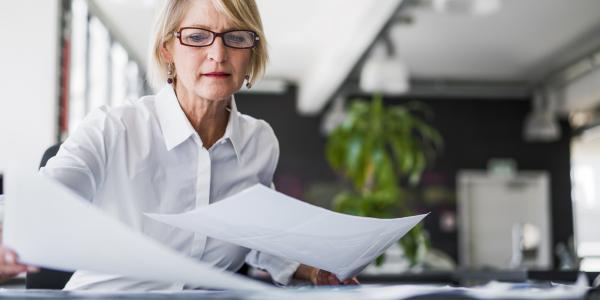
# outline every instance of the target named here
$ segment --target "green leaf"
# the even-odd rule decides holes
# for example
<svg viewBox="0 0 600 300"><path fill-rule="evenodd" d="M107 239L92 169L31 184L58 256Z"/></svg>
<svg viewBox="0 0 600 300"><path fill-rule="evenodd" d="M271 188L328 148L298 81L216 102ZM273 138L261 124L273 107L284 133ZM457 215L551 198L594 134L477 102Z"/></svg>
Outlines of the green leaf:
<svg viewBox="0 0 600 300"><path fill-rule="evenodd" d="M409 177L409 180L410 184L415 185L420 181L421 175L424 170L426 166L426 162L425 155L421 152L417 152L415 158L415 165Z"/></svg>
<svg viewBox="0 0 600 300"><path fill-rule="evenodd" d="M385 255L383 254L379 256L375 259L375 264L376 266L380 266L384 263L385 259Z"/></svg>
<svg viewBox="0 0 600 300"><path fill-rule="evenodd" d="M325 154L330 167L343 175L353 186L352 191L342 191L334 198L333 208L338 211L355 215L385 218L392 217L399 208L406 213L404 189L400 186L401 178L406 178L411 186L418 183L425 168L443 150L443 140L441 134L425 120L433 116L432 110L427 106L418 102L411 102L404 105L394 105L384 106L382 95L375 94L370 102L358 99L352 101L349 106L347 116L343 123L331 133L326 144ZM416 262L427 245L423 227L417 226L403 238L400 242L411 262Z"/></svg>

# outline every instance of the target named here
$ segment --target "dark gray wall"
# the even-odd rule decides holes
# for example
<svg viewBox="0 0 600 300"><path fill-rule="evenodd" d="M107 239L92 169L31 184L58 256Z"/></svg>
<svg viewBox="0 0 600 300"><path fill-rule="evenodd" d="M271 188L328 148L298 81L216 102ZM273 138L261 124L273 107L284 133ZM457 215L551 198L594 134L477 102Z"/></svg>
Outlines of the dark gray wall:
<svg viewBox="0 0 600 300"><path fill-rule="evenodd" d="M455 184L457 171L463 169L486 169L489 158L514 158L520 170L545 170L550 173L551 181L553 238L554 244L567 241L573 234L573 221L571 205L570 156L571 130L566 122L562 122L563 135L559 141L550 143L527 143L522 138L523 121L530 108L529 100L523 99L489 100L485 99L439 99L433 98L405 99L400 97L385 99L386 104L400 104L410 100L418 100L430 106L434 113L432 124L439 129L445 140L444 152L424 175L421 185L409 190L410 202L415 211L432 211L431 216L426 219L425 225L431 235L433 247L441 249L457 259L457 243L456 230L440 224L440 216L451 216L456 213L455 198ZM339 186L340 181L329 168L324 158L325 137L318 133L322 116L302 117L295 112L296 90L292 87L285 95L257 94L241 94L237 96L237 103L241 112L264 119L270 123L279 138L281 149L280 163L274 179L278 189L293 196L305 199L313 197L315 187L327 182ZM326 205L330 199L317 200L321 204ZM326 191L317 195L328 195Z"/></svg>

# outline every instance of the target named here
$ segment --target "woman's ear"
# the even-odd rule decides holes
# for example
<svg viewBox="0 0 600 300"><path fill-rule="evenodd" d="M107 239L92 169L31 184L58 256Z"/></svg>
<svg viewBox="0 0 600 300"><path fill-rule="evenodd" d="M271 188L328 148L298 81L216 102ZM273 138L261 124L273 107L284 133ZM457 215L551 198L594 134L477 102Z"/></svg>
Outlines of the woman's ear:
<svg viewBox="0 0 600 300"><path fill-rule="evenodd" d="M168 43L164 42L160 48L160 53L164 61L171 62L173 59L171 52L168 46Z"/></svg>

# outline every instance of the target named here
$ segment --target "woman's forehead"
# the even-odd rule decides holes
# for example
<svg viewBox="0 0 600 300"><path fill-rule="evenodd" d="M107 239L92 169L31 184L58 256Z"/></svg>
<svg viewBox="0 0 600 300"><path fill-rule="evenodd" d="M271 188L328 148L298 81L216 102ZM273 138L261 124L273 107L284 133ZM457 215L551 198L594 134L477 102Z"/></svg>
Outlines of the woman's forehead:
<svg viewBox="0 0 600 300"><path fill-rule="evenodd" d="M195 0L190 2L189 6L184 16L180 25L182 27L199 27L217 31L230 29L234 27L233 23L227 15L216 9L212 1L210 0Z"/></svg>

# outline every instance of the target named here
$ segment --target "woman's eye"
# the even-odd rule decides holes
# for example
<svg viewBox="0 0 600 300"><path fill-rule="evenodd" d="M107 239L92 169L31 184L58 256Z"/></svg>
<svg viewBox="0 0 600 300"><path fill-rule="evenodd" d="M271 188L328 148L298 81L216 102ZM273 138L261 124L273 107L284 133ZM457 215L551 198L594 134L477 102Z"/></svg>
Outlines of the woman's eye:
<svg viewBox="0 0 600 300"><path fill-rule="evenodd" d="M231 36L230 39L230 40L237 41L244 41L245 39L246 38L242 36L238 36L234 35L235 36Z"/></svg>
<svg viewBox="0 0 600 300"><path fill-rule="evenodd" d="M243 43L247 41L248 40L246 36L242 35L232 35L234 34L227 36L228 41L238 43Z"/></svg>
<svg viewBox="0 0 600 300"><path fill-rule="evenodd" d="M187 39L188 41L193 42L203 42L209 39L208 35L202 34L192 34L187 37Z"/></svg>

